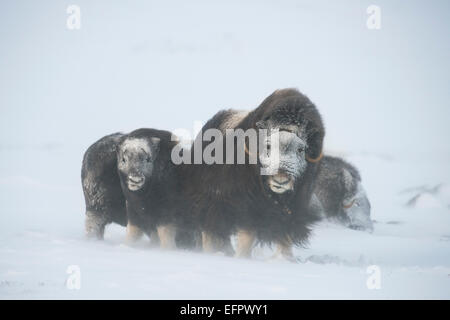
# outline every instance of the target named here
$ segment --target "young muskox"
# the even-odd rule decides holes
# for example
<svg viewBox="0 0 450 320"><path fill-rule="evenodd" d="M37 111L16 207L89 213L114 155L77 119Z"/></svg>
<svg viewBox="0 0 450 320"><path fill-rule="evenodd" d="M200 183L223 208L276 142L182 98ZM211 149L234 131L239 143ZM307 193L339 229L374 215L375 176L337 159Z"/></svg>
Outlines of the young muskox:
<svg viewBox="0 0 450 320"><path fill-rule="evenodd" d="M221 251L230 252L229 238L233 234L237 235L237 257L250 257L253 246L256 241L269 244L276 243L280 254L286 257L292 257L291 246L306 243L310 231L309 227L317 219L310 211L309 205L318 164L322 155L322 146L324 135L324 129L320 115L313 103L304 95L293 89L285 89L276 91L264 100L259 107L248 113L230 110L218 112L201 130L216 129L223 132L227 129L242 129L245 133L249 129L266 129L269 136L278 131L279 137L279 170L270 175L261 175L261 169L266 162L262 152L269 150L270 144L265 141L258 145L256 165L248 163L254 150L248 150L247 141L243 147L247 153L245 164L195 164L188 166L184 189L191 204L191 212L201 224L203 249L208 252ZM235 144L234 156L241 152L239 144ZM236 136L227 134L224 139L236 141ZM201 143L202 151L206 150L207 144ZM195 155L196 141L191 150ZM223 150L224 159L227 158L226 150ZM222 146L227 145L225 140Z"/></svg>
<svg viewBox="0 0 450 320"><path fill-rule="evenodd" d="M335 219L352 229L373 231L373 226L370 217L370 211L371 207L365 191L361 183L361 178L358 171L354 166L339 158L329 156L325 156L319 163L318 173L315 185L312 206L322 215L327 218Z"/></svg>
<svg viewBox="0 0 450 320"><path fill-rule="evenodd" d="M176 227L179 223L176 210L176 198L179 193L175 166L170 159L172 148L179 142L171 141L171 132L149 129L138 129L125 136L120 143L117 150L119 175L122 188L126 201L126 207L128 220L127 229L127 238L132 241L140 237L144 231L148 235L156 231L162 248L175 248Z"/></svg>
<svg viewBox="0 0 450 320"><path fill-rule="evenodd" d="M170 158L172 147L178 143L171 140L171 132L149 129L139 129L127 135L118 133L104 137L92 145L85 153L82 169L82 181L86 204L86 231L88 236L103 238L105 225L112 222L127 226L127 240L133 241L139 238L144 232L153 238L158 236L161 246L167 248L175 247L175 229L178 225L182 231L177 238L177 243L183 247L192 245L192 232L183 229L184 219L179 219L175 211L179 195L176 169Z"/></svg>

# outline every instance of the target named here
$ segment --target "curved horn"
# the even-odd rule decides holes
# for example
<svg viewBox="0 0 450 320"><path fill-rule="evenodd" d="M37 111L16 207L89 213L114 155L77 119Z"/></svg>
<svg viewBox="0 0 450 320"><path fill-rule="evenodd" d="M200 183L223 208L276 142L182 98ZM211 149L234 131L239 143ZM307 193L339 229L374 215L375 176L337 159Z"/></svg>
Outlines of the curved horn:
<svg viewBox="0 0 450 320"><path fill-rule="evenodd" d="M316 158L311 158L307 156L309 155L306 155L306 160L311 163L316 163L320 161L323 157L323 149L320 153L320 155Z"/></svg>
<svg viewBox="0 0 450 320"><path fill-rule="evenodd" d="M352 207L355 202L355 199L353 199L350 203L346 205L344 204L343 203L343 208L346 209L348 209Z"/></svg>

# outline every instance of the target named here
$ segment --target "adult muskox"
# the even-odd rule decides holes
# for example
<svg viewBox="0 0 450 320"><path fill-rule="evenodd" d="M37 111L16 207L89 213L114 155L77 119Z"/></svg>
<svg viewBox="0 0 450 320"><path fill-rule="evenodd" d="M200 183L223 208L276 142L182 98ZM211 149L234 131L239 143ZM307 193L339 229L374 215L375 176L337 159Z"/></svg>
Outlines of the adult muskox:
<svg viewBox="0 0 450 320"><path fill-rule="evenodd" d="M324 156L319 165L314 191L313 201L311 202L313 209L318 211L318 214L330 219L335 220L353 229L372 231L373 225L370 216L371 206L366 193L361 183L361 177L356 167L340 158L328 156Z"/></svg>
<svg viewBox="0 0 450 320"><path fill-rule="evenodd" d="M193 164L187 167L184 179L184 189L191 205L190 211L201 226L203 249L208 252L219 251L230 252L229 239L232 234L237 234L237 257L251 256L252 247L256 241L269 244L276 243L281 254L286 257L292 257L291 245L301 245L307 241L311 224L317 219L310 211L309 205L318 164L322 155L324 128L320 115L314 104L305 96L293 88L276 91L268 97L253 111L246 113L231 110L219 112L207 122L191 148L194 160L202 134L211 129L227 133L222 144L224 162L211 164ZM268 175L261 175L261 169L267 165L267 159L264 155L270 148L269 140L259 139L256 150L251 148L249 137L245 135L250 129L257 130L267 129L267 137L278 134L279 153L278 170ZM231 141L239 140L239 132L244 132L244 144L234 143L233 155L224 147ZM245 164L229 164L228 159L236 160L239 154L244 148L247 154ZM200 144L203 154L211 148L204 142ZM250 163L252 156L257 158L254 164ZM233 133L226 129L234 129Z"/></svg>

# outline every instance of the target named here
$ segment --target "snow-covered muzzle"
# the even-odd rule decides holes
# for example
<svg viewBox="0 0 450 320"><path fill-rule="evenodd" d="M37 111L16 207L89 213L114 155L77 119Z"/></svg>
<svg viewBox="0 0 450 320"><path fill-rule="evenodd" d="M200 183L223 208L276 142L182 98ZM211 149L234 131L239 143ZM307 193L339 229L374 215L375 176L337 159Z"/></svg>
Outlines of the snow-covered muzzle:
<svg viewBox="0 0 450 320"><path fill-rule="evenodd" d="M118 169L123 184L131 191L137 191L143 188L146 182L150 179L153 172L154 160L158 152L159 138L152 138L150 140L139 138L126 138L121 144L118 151Z"/></svg>
<svg viewBox="0 0 450 320"><path fill-rule="evenodd" d="M371 210L371 206L365 191L360 183L358 181L358 185L354 195L344 200L342 205L345 214L348 218L349 227L356 230L360 230L372 232L373 230L373 224L370 215Z"/></svg>
<svg viewBox="0 0 450 320"><path fill-rule="evenodd" d="M296 133L281 128L276 130L269 130L265 143L265 150L259 154L260 163L269 174L265 178L266 184L272 192L279 194L293 190L297 179L301 178L307 166L306 155L306 149L307 145L304 139L300 138Z"/></svg>

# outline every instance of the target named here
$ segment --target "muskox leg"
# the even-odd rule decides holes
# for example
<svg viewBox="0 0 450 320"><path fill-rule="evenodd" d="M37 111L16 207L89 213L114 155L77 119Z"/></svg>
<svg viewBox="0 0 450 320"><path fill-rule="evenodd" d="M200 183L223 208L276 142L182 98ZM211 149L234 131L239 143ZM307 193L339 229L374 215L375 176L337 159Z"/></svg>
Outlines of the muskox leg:
<svg viewBox="0 0 450 320"><path fill-rule="evenodd" d="M159 237L160 243L160 247L164 249L175 249L176 247L175 236L176 238L176 227L172 225L162 225L157 227L157 233Z"/></svg>
<svg viewBox="0 0 450 320"><path fill-rule="evenodd" d="M89 238L96 238L100 240L103 240L105 227L108 222L107 218L102 214L94 211L88 210L86 213L85 225L85 229L86 235Z"/></svg>
<svg viewBox="0 0 450 320"><path fill-rule="evenodd" d="M203 251L207 253L212 253L216 252L216 248L217 249L215 244L214 237L211 233L204 231L202 233L202 243Z"/></svg>
<svg viewBox="0 0 450 320"><path fill-rule="evenodd" d="M127 230L126 241L129 243L133 243L140 239L142 237L143 233L143 231L137 226L129 222L128 221L127 228L126 226Z"/></svg>
<svg viewBox="0 0 450 320"><path fill-rule="evenodd" d="M255 240L255 233L251 231L245 230L239 230L237 234L237 248L236 252L235 257L244 258L250 258Z"/></svg>
<svg viewBox="0 0 450 320"><path fill-rule="evenodd" d="M289 241L288 243L282 242L284 243L279 242L278 244L277 242L277 249L274 255L274 258L282 257L286 259L291 261L295 261L293 253L293 247L291 243Z"/></svg>
<svg viewBox="0 0 450 320"><path fill-rule="evenodd" d="M217 239L218 238L211 233L203 230L202 235L202 243L203 251L207 253L215 253L220 251L222 247L221 245L221 241Z"/></svg>
<svg viewBox="0 0 450 320"><path fill-rule="evenodd" d="M226 255L231 256L235 253L233 248L229 237L222 239L215 236L209 232L203 231L202 234L202 243L203 251L207 253L211 253L222 252Z"/></svg>

